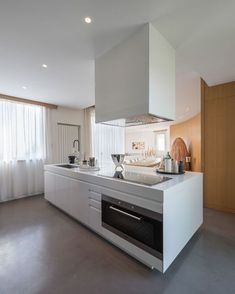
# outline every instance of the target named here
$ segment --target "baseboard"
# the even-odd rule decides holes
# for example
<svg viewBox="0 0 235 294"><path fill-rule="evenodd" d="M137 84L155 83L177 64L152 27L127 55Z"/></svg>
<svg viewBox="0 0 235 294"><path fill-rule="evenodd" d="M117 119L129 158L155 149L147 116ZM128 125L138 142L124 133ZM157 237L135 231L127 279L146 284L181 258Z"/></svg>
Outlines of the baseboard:
<svg viewBox="0 0 235 294"><path fill-rule="evenodd" d="M223 212L231 213L235 213L235 208L230 208L217 205L208 203L205 203L204 206L206 208L208 208L216 210Z"/></svg>
<svg viewBox="0 0 235 294"><path fill-rule="evenodd" d="M21 195L14 198L9 198L4 200L0 200L0 203L4 203L6 202L13 201L25 198L37 196L42 195L44 195L44 192L38 192L38 193L26 195Z"/></svg>

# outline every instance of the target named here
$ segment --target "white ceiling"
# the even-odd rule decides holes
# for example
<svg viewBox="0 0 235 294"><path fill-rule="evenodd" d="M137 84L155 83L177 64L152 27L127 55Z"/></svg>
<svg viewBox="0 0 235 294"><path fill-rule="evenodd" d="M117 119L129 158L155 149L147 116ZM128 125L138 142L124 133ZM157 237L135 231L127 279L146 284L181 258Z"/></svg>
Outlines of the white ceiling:
<svg viewBox="0 0 235 294"><path fill-rule="evenodd" d="M1 0L0 5L0 93L33 99L70 107L84 107L94 104L94 58L110 48L128 36L146 22L153 22L158 30L170 41L177 51L177 75L185 76L189 72L195 71L204 78L209 85L235 80L235 60L234 56L235 48L235 0L206 0L202 1L196 0L77 0ZM93 20L92 24L86 24L83 19L89 15ZM44 63L48 65L47 69L40 67ZM21 87L26 86L26 91Z"/></svg>

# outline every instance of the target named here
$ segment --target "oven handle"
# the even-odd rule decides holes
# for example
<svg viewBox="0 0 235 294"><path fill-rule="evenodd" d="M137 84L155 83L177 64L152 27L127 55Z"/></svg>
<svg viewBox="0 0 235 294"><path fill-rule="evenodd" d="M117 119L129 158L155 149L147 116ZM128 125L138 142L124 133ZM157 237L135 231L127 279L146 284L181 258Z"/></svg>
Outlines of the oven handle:
<svg viewBox="0 0 235 294"><path fill-rule="evenodd" d="M136 220L141 221L142 217L138 217L126 212L114 207L115 206L109 206L110 209L125 215L130 217Z"/></svg>

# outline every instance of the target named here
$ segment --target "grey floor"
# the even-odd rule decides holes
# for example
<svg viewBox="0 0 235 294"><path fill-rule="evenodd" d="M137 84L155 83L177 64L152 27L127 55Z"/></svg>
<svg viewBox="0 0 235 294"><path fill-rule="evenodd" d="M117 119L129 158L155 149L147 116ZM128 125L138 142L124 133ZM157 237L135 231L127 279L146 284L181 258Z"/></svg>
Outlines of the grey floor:
<svg viewBox="0 0 235 294"><path fill-rule="evenodd" d="M93 233L48 203L41 196L37 196L0 204L0 294L64 293L68 294L79 293L105 294L126 293L170 293L175 294L214 293L235 293L235 215L222 213L210 210L205 210L205 221L203 227L193 238L164 275L156 271L152 271Z"/></svg>

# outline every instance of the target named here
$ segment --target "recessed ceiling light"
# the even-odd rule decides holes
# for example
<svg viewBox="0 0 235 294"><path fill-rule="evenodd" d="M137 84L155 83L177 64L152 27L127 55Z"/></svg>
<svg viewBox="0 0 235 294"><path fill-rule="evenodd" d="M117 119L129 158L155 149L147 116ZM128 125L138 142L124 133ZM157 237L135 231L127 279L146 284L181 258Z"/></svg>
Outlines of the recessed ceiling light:
<svg viewBox="0 0 235 294"><path fill-rule="evenodd" d="M48 67L47 64L42 64L43 69L44 68L47 68Z"/></svg>
<svg viewBox="0 0 235 294"><path fill-rule="evenodd" d="M22 89L26 90L28 88L26 86L22 86Z"/></svg>
<svg viewBox="0 0 235 294"><path fill-rule="evenodd" d="M92 21L90 17L85 17L85 19L84 19L86 23L90 24Z"/></svg>

